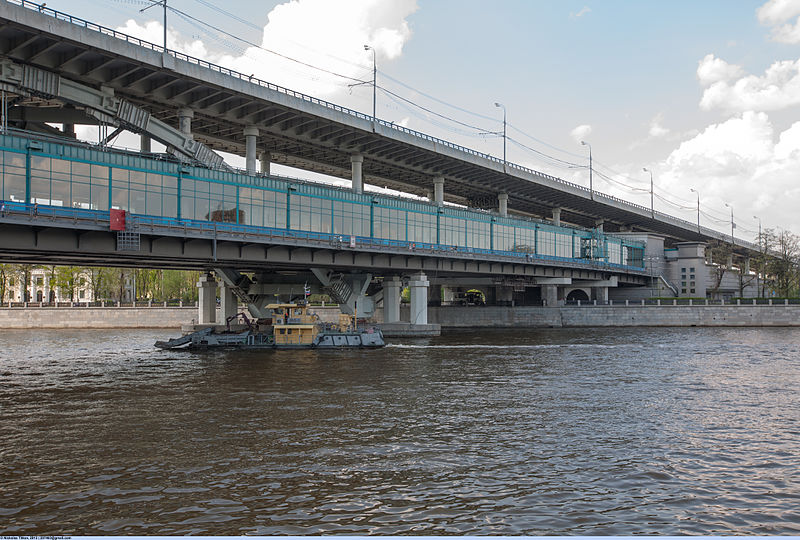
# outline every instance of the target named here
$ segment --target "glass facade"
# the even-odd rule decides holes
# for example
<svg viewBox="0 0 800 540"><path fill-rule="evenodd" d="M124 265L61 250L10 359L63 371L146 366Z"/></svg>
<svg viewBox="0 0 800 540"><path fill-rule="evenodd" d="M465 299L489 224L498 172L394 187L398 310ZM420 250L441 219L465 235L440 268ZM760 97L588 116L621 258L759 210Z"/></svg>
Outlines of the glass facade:
<svg viewBox="0 0 800 540"><path fill-rule="evenodd" d="M119 152L104 152L84 147L36 141L4 134L0 139L0 191L3 200L102 211L120 208L131 213L180 220L213 221L247 226L384 240L437 248L513 254L643 268L643 245L594 231L555 226L547 223L493 215L482 211L437 206L423 202L367 194L273 177L254 177L196 167Z"/></svg>

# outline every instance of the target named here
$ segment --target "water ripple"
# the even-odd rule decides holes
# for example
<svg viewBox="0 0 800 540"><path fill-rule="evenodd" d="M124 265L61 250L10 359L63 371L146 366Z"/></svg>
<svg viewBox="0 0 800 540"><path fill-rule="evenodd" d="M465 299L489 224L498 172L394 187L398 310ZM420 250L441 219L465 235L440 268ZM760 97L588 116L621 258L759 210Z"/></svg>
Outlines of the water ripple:
<svg viewBox="0 0 800 540"><path fill-rule="evenodd" d="M796 473L796 456L800 454L799 331L791 329L691 329L492 330L453 332L441 338L403 341L379 351L277 351L196 355L157 351L151 344L164 333L142 330L110 332L6 331L0 339L0 534L186 535L363 534L768 535L800 533L800 481Z"/></svg>

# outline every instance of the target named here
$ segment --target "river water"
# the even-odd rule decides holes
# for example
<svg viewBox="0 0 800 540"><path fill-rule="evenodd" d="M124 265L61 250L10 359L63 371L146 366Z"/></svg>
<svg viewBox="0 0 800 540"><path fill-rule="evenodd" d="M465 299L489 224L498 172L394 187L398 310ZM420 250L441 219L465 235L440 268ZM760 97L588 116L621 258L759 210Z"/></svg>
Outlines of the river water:
<svg viewBox="0 0 800 540"><path fill-rule="evenodd" d="M197 354L158 351L151 345L172 331L0 331L0 534L180 535L275 534L800 534L800 331L796 329L689 329L486 330L454 331L438 339L400 341L378 351L280 351Z"/></svg>

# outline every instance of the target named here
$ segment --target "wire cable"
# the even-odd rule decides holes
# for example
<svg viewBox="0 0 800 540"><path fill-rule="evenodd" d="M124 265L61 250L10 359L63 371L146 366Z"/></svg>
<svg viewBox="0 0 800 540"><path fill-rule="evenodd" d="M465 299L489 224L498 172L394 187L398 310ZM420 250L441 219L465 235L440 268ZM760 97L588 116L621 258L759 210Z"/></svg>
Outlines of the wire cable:
<svg viewBox="0 0 800 540"><path fill-rule="evenodd" d="M171 6L167 6L169 10L181 15L198 23L213 29L218 32L248 45L262 50L269 53L298 64L345 79L361 83L369 82L359 79L338 73L291 57L256 44L248 40L230 33L216 26L201 20Z"/></svg>

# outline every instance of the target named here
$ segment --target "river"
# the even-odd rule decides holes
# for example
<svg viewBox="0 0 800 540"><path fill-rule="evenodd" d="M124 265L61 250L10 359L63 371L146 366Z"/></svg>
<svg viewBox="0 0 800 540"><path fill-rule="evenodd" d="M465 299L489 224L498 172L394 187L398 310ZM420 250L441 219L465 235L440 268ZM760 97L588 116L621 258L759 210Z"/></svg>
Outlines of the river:
<svg viewBox="0 0 800 540"><path fill-rule="evenodd" d="M454 330L436 339L398 341L377 351L278 351L196 354L157 350L151 345L174 331L0 331L0 535L481 534L629 535L634 534L772 535L800 533L800 329L651 329Z"/></svg>

